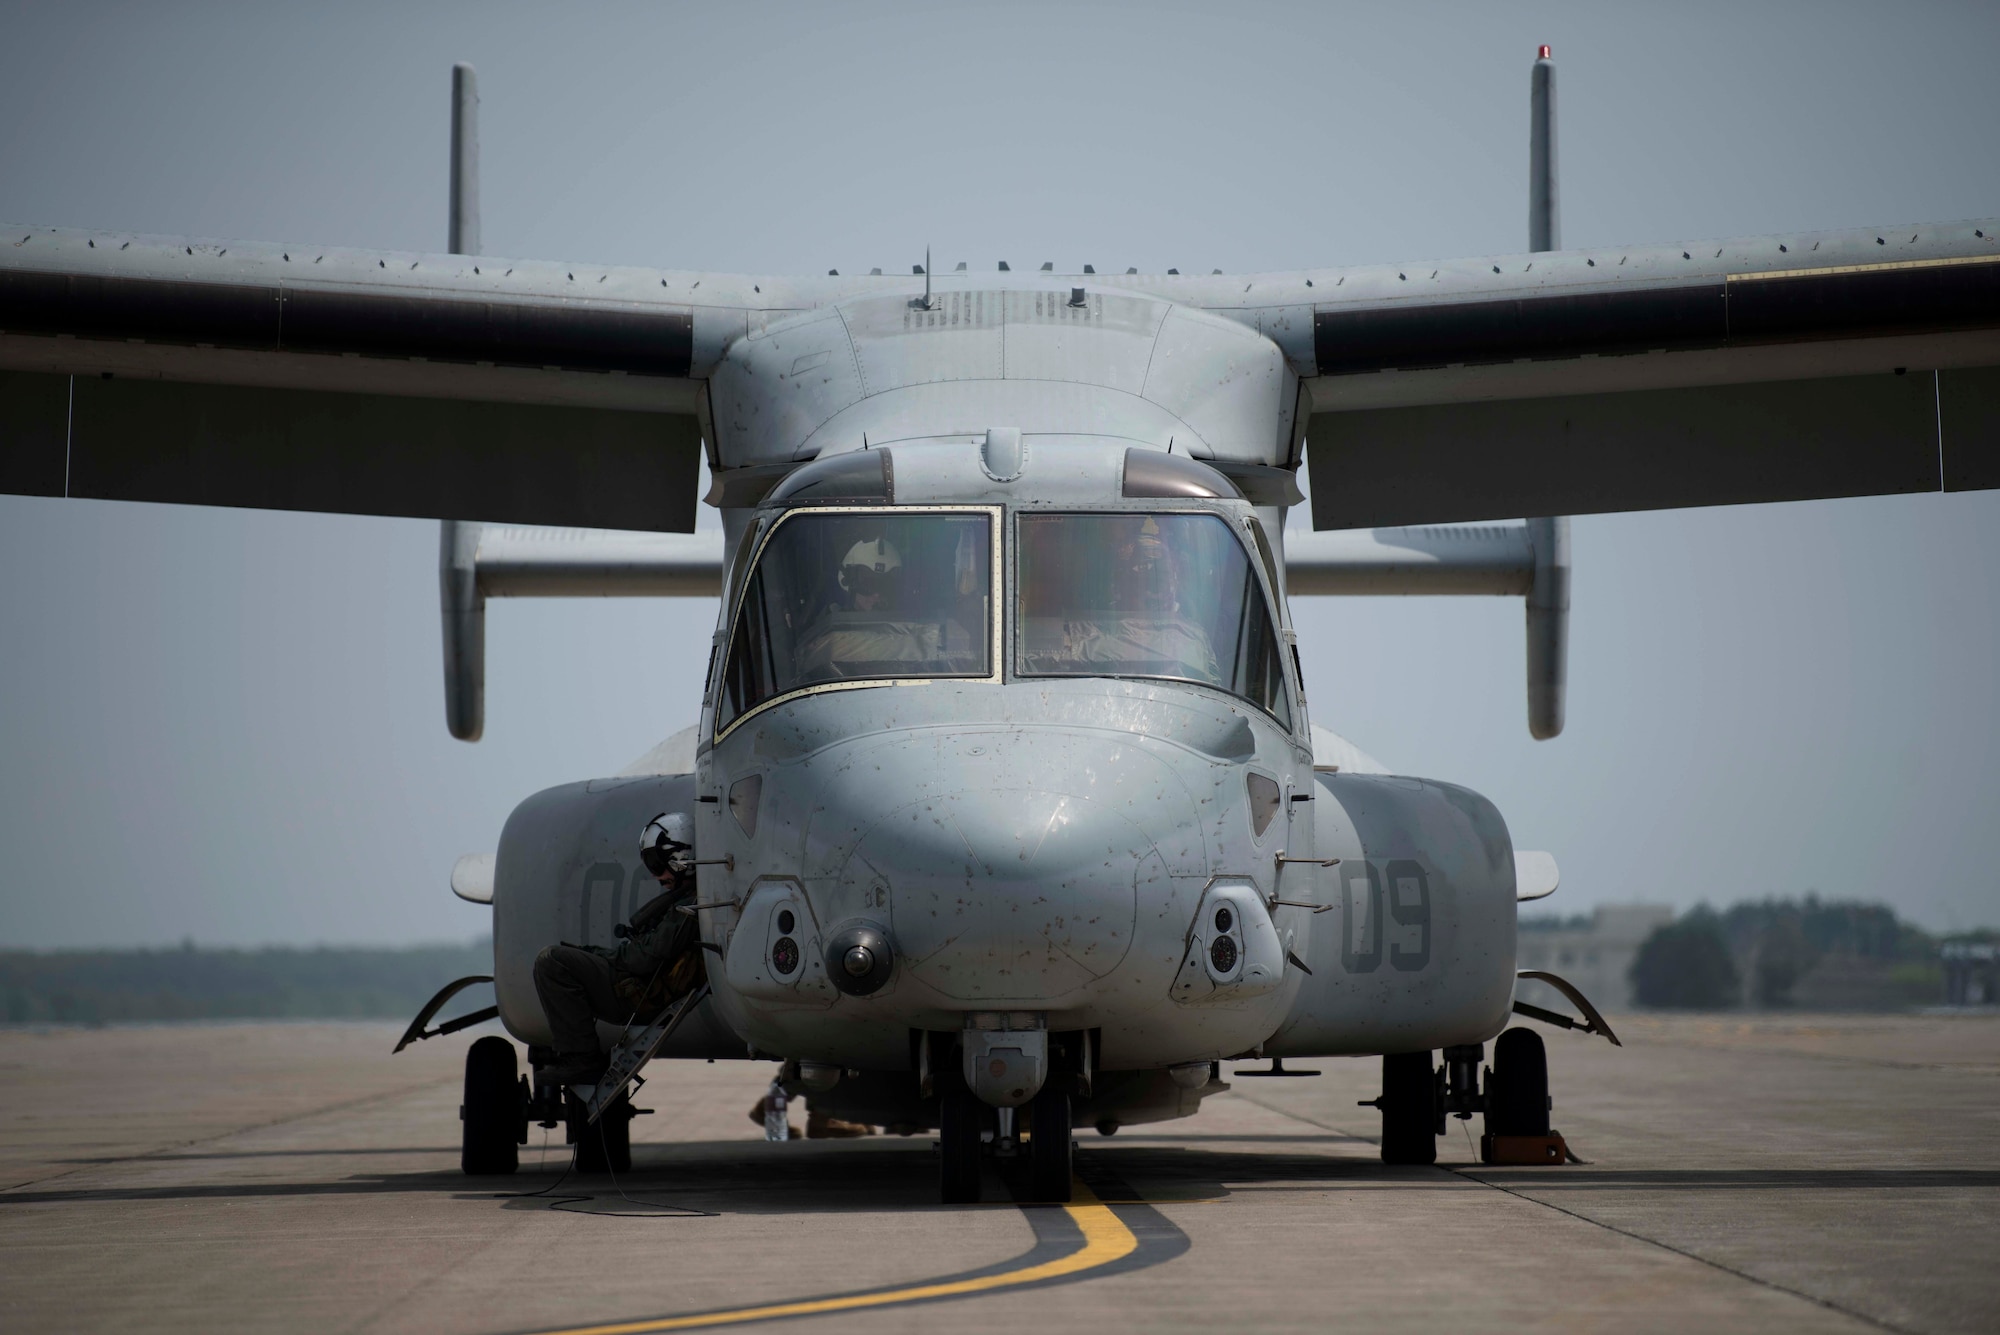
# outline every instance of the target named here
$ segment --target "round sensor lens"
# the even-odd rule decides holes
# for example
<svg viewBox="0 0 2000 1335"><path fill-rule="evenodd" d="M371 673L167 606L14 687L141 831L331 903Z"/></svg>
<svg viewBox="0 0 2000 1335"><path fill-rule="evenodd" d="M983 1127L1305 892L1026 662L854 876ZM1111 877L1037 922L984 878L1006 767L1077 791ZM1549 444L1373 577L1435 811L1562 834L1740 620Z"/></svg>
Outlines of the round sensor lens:
<svg viewBox="0 0 2000 1335"><path fill-rule="evenodd" d="M1218 932L1228 932L1233 924L1233 916L1230 909L1226 906L1220 906L1216 911L1214 918L1215 927Z"/></svg>
<svg viewBox="0 0 2000 1335"><path fill-rule="evenodd" d="M782 909L777 916L777 924L781 933L789 934L794 930L796 918L790 909Z"/></svg>
<svg viewBox="0 0 2000 1335"><path fill-rule="evenodd" d="M797 969L800 958L799 946L790 936L778 938L772 949L772 966L779 975L788 976Z"/></svg>
<svg viewBox="0 0 2000 1335"><path fill-rule="evenodd" d="M1213 968L1218 973L1226 974L1232 971L1236 965L1238 954L1236 943L1228 937L1217 938L1211 947L1210 957Z"/></svg>

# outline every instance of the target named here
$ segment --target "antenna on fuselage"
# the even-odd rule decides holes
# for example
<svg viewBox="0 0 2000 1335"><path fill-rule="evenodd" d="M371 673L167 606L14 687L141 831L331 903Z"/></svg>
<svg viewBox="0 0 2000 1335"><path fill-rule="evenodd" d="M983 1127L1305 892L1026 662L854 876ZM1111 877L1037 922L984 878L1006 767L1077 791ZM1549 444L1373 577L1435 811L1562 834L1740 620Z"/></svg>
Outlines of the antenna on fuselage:
<svg viewBox="0 0 2000 1335"><path fill-rule="evenodd" d="M445 518L440 527L439 569L447 723L453 737L475 743L483 731L484 600L478 591L474 559L480 532L479 524ZM471 65L460 63L453 66L449 189L448 250L455 255L480 253L476 74Z"/></svg>
<svg viewBox="0 0 2000 1335"><path fill-rule="evenodd" d="M1527 519L1528 535L1534 559L1533 583L1526 601L1527 710L1530 734L1540 741L1560 735L1565 719L1567 626L1570 582L1569 518L1557 516ZM1540 45L1531 76L1531 122L1528 232L1530 252L1552 251L1560 247L1559 202L1557 159L1555 70L1549 45Z"/></svg>

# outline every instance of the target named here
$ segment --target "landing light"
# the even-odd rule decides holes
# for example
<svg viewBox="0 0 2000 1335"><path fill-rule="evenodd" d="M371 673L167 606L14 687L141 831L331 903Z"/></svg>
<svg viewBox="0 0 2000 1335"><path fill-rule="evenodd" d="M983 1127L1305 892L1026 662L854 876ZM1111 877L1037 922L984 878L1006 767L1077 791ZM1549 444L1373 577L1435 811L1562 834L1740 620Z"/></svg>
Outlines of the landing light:
<svg viewBox="0 0 2000 1335"><path fill-rule="evenodd" d="M833 932L828 940L825 957L829 979L841 993L857 997L873 994L887 983L893 970L894 957L887 933L873 923L862 921L851 923Z"/></svg>

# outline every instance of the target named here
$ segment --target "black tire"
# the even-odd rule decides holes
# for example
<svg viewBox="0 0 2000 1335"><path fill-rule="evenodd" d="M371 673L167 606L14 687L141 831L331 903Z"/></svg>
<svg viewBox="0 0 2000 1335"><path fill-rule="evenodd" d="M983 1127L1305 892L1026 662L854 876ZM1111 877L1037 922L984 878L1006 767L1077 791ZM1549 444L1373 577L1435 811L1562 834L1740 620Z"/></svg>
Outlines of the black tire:
<svg viewBox="0 0 2000 1335"><path fill-rule="evenodd" d="M1072 1199L1072 1122L1071 1101L1068 1093L1043 1087L1026 1109L1029 1138L1027 1170L1027 1199L1038 1202L1067 1203Z"/></svg>
<svg viewBox="0 0 2000 1335"><path fill-rule="evenodd" d="M1525 1027L1515 1027L1504 1032L1495 1043L1492 1071L1488 1079L1485 1131L1488 1136L1546 1136L1551 1132L1546 1054L1541 1035Z"/></svg>
<svg viewBox="0 0 2000 1335"><path fill-rule="evenodd" d="M940 1120L940 1197L944 1204L978 1203L982 1196L982 1149L981 1134L989 1121L989 1110L967 1089L946 1090L941 1099Z"/></svg>
<svg viewBox="0 0 2000 1335"><path fill-rule="evenodd" d="M461 1107L462 1137L461 1167L468 1175L506 1175L518 1171L518 1151L525 1115L521 1099L516 1048L510 1041L497 1035L478 1039L467 1052L463 1099Z"/></svg>
<svg viewBox="0 0 2000 1335"><path fill-rule="evenodd" d="M584 1105L572 1096L569 1101L576 1172L585 1174L624 1173L631 1169L630 1127L633 1114L628 1091L622 1094L606 1109L595 1124L586 1124L587 1113Z"/></svg>
<svg viewBox="0 0 2000 1335"><path fill-rule="evenodd" d="M1391 1164L1433 1164L1436 1159L1436 1135L1437 1113L1435 1075L1429 1051L1384 1055L1381 1103L1382 1121L1381 1160Z"/></svg>

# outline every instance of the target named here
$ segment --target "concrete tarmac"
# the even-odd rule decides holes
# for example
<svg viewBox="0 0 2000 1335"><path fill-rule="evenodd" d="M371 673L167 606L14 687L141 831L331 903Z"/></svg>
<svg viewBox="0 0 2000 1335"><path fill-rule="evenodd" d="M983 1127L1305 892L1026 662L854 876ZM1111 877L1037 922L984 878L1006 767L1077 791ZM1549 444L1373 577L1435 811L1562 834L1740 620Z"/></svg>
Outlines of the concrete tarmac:
<svg viewBox="0 0 2000 1335"><path fill-rule="evenodd" d="M930 1137L767 1144L745 1115L774 1069L767 1063L659 1063L642 1094L631 1175L558 1182L568 1152L538 1129L515 1179L467 1179L457 1171L459 1076L470 1032L391 1055L393 1025L264 1024L0 1032L0 1322L8 1330L505 1332L765 1327L778 1321L823 1331L1308 1330L1995 1331L2000 1318L2000 1017L1878 1016L1617 1017L1626 1046L1548 1031L1556 1124L1587 1165L1486 1169L1472 1150L1479 1123L1453 1123L1434 1168L1385 1168L1375 1153L1377 1061L1318 1060L1319 1078L1237 1079L1193 1120L1080 1137L1077 1207L937 1206Z"/></svg>

